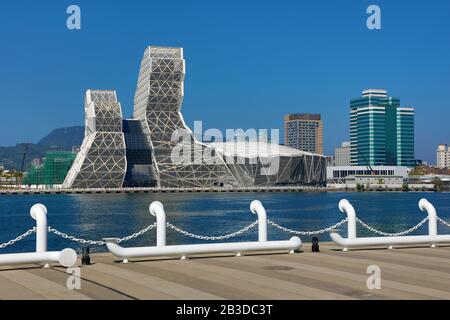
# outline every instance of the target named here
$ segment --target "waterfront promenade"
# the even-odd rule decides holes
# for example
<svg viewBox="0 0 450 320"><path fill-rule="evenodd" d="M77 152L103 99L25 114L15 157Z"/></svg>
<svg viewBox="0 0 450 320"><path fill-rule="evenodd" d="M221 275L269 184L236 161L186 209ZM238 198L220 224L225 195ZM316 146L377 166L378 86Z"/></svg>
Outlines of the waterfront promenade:
<svg viewBox="0 0 450 320"><path fill-rule="evenodd" d="M127 188L105 189L101 188L95 189L76 189L78 188L67 189L0 189L0 195L40 195L75 194L123 194L156 193L240 193L282 192L324 191L326 191L326 187L315 187L305 186L291 187L288 186L284 187L263 187L241 188Z"/></svg>
<svg viewBox="0 0 450 320"><path fill-rule="evenodd" d="M302 192L344 192L348 191L352 192L356 190L355 188L348 188L344 186L337 187L332 185L327 187L299 186L271 187L232 188L128 188L106 189L79 189L75 188L71 189L20 189L16 188L12 189L0 189L0 195L60 195L83 194L145 194L152 193L156 194L167 193L287 193L291 192L295 193ZM386 188L380 189L375 187L365 191L385 192L388 191L403 191L402 188ZM436 191L430 187L425 189L417 187L417 188L408 190L421 192L428 191Z"/></svg>
<svg viewBox="0 0 450 320"><path fill-rule="evenodd" d="M110 254L97 254L91 256L93 265L81 267L81 290L67 290L66 283L68 276L63 268L45 269L35 266L0 267L0 299L184 299L397 299L450 299L450 246L433 249L424 247L387 250L359 250L345 253L337 250L331 243L322 243L320 253L312 253L309 243L304 245L303 252L291 255L283 254L262 254L239 257L221 256L192 258L186 261L171 259L165 259L138 261L128 264L122 264ZM366 270L369 265L378 265L381 269L381 290L368 290L366 283L368 276Z"/></svg>

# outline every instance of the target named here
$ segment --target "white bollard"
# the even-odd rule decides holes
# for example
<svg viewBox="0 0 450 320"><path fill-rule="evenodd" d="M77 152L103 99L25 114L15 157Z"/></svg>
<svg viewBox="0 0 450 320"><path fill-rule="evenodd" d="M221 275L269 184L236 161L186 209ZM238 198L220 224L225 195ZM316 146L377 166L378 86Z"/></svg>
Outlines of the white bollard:
<svg viewBox="0 0 450 320"><path fill-rule="evenodd" d="M356 230L356 215L354 207L352 206L348 200L344 199L339 202L339 209L342 213L346 213L347 214L348 222L348 239L355 239L357 235Z"/></svg>
<svg viewBox="0 0 450 320"><path fill-rule="evenodd" d="M167 225L166 221L166 217L163 204L159 201L155 201L150 205L149 209L151 214L156 217L157 229L157 246L162 247L162 246L166 246L166 227Z"/></svg>
<svg viewBox="0 0 450 320"><path fill-rule="evenodd" d="M428 213L428 219L429 217L428 226L428 231L430 236L436 236L437 234L437 215L435 207L426 199L421 199L419 202L419 206L420 210ZM431 244L431 247L436 247L436 244L432 243L434 244Z"/></svg>
<svg viewBox="0 0 450 320"><path fill-rule="evenodd" d="M257 200L255 200L250 204L250 209L253 214L257 214L258 218L258 236L259 242L265 242L268 240L267 233L267 214L265 209L261 202Z"/></svg>
<svg viewBox="0 0 450 320"><path fill-rule="evenodd" d="M47 234L48 230L47 221L47 209L44 205L40 204L36 204L31 208L30 213L31 217L36 221L36 253L42 253L47 251Z"/></svg>
<svg viewBox="0 0 450 320"><path fill-rule="evenodd" d="M32 264L39 263L43 263L45 268L50 267L49 263L58 263L64 267L69 267L75 265L77 260L77 253L72 249L66 249L59 251L47 252L47 235L48 231L47 218L47 208L41 204L36 204L31 208L30 213L31 217L36 221L36 252L29 253L5 254L0 255L0 265Z"/></svg>
<svg viewBox="0 0 450 320"><path fill-rule="evenodd" d="M437 215L435 207L426 199L421 199L419 202L419 206L420 210L428 213L429 223L429 235L432 236L437 235Z"/></svg>

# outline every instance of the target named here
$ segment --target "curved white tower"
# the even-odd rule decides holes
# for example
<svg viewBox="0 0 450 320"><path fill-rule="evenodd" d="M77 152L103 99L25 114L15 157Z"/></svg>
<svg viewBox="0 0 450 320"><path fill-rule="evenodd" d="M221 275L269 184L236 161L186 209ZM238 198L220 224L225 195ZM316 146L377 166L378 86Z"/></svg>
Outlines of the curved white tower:
<svg viewBox="0 0 450 320"><path fill-rule="evenodd" d="M124 181L126 170L126 150L124 136L122 129L122 113L120 104L117 100L116 91L88 90L85 96L85 112L86 116L85 125L85 137L81 149L76 158L63 184L63 188L121 188Z"/></svg>
<svg viewBox="0 0 450 320"><path fill-rule="evenodd" d="M151 46L146 49L142 60L137 88L134 103L134 118L140 120L144 131L153 149L153 169L160 187L207 187L234 186L238 184L221 157L216 154L214 149L197 141L192 132L187 126L180 111L184 96L185 62L182 48L158 47ZM181 143L187 145L188 150L179 161L173 161L172 155L175 148L180 148L180 141L172 138L182 132L184 139ZM205 162L201 156L208 153L210 161Z"/></svg>

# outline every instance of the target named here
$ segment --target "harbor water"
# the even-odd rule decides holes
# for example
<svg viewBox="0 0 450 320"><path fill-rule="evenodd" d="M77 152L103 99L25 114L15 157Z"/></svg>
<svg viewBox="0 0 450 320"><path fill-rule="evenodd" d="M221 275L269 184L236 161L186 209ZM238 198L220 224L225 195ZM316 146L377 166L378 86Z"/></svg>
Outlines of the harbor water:
<svg viewBox="0 0 450 320"><path fill-rule="evenodd" d="M426 217L426 213L419 211L418 203L421 198L426 198L436 207L438 216L450 222L450 193L413 193L391 192L358 193L348 192L304 192L302 193L241 193L149 194L97 194L0 196L0 243L7 242L36 225L29 214L30 208L37 203L41 203L48 207L48 224L54 228L79 238L97 240L108 237L124 237L138 231L155 222L155 218L149 214L148 208L152 201L161 201L164 205L168 222L195 234L211 236L218 236L239 230L255 221L257 217L250 212L249 207L252 200L260 200L266 208L268 218L281 225L296 230L307 231L323 229L340 221L347 216L338 210L338 202L346 197L354 206L358 217L372 226L387 232L397 232L410 228ZM36 236L32 235L8 248L0 249L0 254L5 253L34 251ZM69 247L81 251L83 245L49 234L49 251ZM200 240L192 239L168 229L167 234L167 244L188 244L205 242ZM155 231L151 230L147 234L122 244L126 246L150 246L155 244ZM291 235L269 226L268 231L270 240L287 240ZM244 241L257 240L257 227L248 232L228 241ZM97 246L90 246L92 252L105 252L105 247ZM440 224L437 230L441 233L450 233L450 229ZM358 234L364 236L373 235L358 226ZM427 234L427 225L418 230L413 234ZM330 241L329 234L319 235L320 241ZM346 236L346 224L340 228L342 234ZM310 237L301 237L304 242L311 241Z"/></svg>

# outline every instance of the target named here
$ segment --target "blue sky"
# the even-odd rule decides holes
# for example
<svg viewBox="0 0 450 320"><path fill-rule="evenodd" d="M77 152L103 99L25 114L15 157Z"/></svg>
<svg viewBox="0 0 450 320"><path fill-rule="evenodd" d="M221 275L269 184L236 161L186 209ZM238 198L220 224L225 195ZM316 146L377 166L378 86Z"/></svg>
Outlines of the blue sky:
<svg viewBox="0 0 450 320"><path fill-rule="evenodd" d="M56 127L84 124L83 97L87 88L116 89L126 117L131 117L140 60L146 45L180 46L184 48L187 65L186 93L183 112L189 125L195 120L203 120L205 128L282 128L283 114L299 112L322 113L325 127L324 138L326 153L331 154L334 147L348 138L349 100L366 88L386 88L392 96L400 96L402 105L416 107L416 157L434 163L437 143L450 143L450 101L448 94L450 87L450 2L446 0L424 1L335 0L323 1L160 1L18 1L2 3L0 14L0 106L1 110L0 145L13 145L17 142L35 142ZM71 4L80 5L82 12L82 31L69 31L66 27L66 8ZM382 12L382 31L371 31L366 28L366 8L371 4L380 5Z"/></svg>

